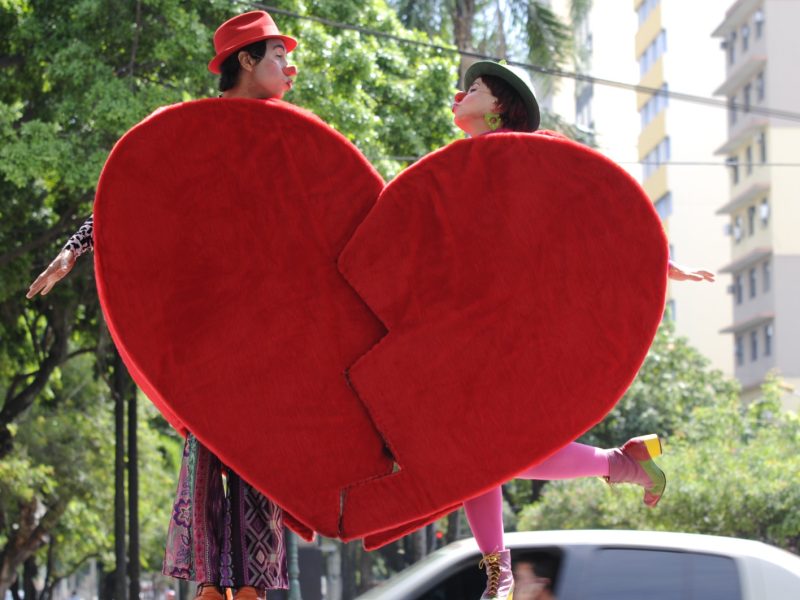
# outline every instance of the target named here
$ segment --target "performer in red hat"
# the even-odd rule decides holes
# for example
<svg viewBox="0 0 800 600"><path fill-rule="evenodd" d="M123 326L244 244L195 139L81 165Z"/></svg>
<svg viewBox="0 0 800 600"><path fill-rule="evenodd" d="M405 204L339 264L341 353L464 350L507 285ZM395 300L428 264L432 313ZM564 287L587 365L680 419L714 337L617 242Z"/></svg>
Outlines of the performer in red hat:
<svg viewBox="0 0 800 600"><path fill-rule="evenodd" d="M233 588L235 600L265 599L267 590L288 588L283 519L283 511L224 464L189 432L185 444L176 498L169 526L163 572L169 576L199 582L197 596L207 600L222 600L224 588ZM263 11L252 11L233 17L218 28L214 36L215 57L208 64L209 71L220 75L219 89L223 98L281 99L291 88L298 69L289 63L287 55L297 47L297 40L282 34L269 14ZM32 298L39 293L45 295L72 270L77 258L93 248L93 219L91 215L69 240L58 255L30 286L26 297Z"/></svg>

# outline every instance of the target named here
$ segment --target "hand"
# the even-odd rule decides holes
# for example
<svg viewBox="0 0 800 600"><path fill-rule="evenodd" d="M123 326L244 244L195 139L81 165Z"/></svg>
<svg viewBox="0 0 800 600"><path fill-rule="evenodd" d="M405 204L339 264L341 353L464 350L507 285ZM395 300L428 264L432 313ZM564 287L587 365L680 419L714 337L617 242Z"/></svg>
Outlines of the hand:
<svg viewBox="0 0 800 600"><path fill-rule="evenodd" d="M76 257L74 251L64 248L50 264L34 281L31 285L26 295L27 299L32 299L36 294L41 292L41 295L47 295L53 287L71 271L76 261Z"/></svg>
<svg viewBox="0 0 800 600"><path fill-rule="evenodd" d="M668 273L669 278L678 281L705 281L714 282L715 280L715 274L705 270L695 270L680 266L670 261Z"/></svg>

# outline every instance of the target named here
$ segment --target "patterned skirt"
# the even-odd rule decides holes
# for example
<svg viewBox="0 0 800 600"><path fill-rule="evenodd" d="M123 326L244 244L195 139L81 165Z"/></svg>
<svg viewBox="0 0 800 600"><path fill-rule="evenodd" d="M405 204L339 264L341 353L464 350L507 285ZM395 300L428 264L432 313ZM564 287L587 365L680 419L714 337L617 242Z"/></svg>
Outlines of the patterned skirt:
<svg viewBox="0 0 800 600"><path fill-rule="evenodd" d="M288 588L288 582L282 510L221 463L219 459L190 434L185 443L177 493L167 535L166 553L162 572L166 575L202 583L214 583L221 587L251 586L265 590Z"/></svg>

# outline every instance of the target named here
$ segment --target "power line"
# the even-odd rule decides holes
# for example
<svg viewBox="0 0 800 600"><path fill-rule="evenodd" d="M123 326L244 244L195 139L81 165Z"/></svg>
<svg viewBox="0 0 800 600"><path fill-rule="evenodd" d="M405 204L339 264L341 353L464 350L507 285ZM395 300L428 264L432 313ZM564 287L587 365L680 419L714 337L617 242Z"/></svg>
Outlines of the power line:
<svg viewBox="0 0 800 600"><path fill-rule="evenodd" d="M615 164L622 165L638 165L659 167L660 166L712 166L732 168L732 165L724 162L704 161L668 161L659 163L643 161L619 161L611 159ZM425 157L425 155L419 156L386 156L380 157L381 159L392 160L402 162L415 162ZM752 168L763 167L800 167L800 163L754 163ZM748 165L740 163L738 168L744 168Z"/></svg>
<svg viewBox="0 0 800 600"><path fill-rule="evenodd" d="M800 121L800 113L755 106L656 88L622 82L556 69L542 67L522 62L505 59L508 64L522 68L528 71L556 77L569 78L574 80L650 94L654 96L659 95L684 101L719 108L739 110L765 116ZM404 44L419 46L442 52L452 53L478 59L499 61L501 57L494 56L426 42L405 38L397 35L310 15L304 15L291 11L259 3L241 2L247 6L298 19L311 21L335 28L354 31L367 35L391 40Z"/></svg>

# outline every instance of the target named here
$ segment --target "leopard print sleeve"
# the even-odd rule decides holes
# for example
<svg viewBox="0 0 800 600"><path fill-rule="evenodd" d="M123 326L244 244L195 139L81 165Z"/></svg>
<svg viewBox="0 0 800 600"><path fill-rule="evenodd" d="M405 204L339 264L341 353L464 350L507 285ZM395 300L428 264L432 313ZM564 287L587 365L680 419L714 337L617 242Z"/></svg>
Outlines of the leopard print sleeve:
<svg viewBox="0 0 800 600"><path fill-rule="evenodd" d="M90 215L80 227L77 232L70 237L64 247L73 251L76 257L80 256L90 250L93 250L93 215Z"/></svg>

